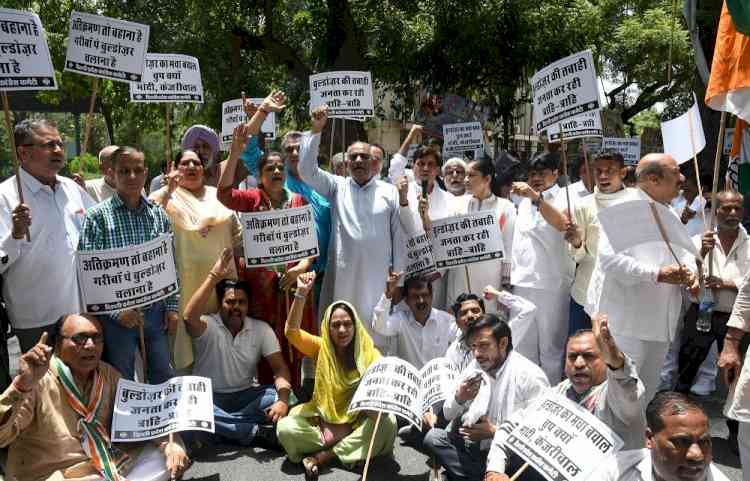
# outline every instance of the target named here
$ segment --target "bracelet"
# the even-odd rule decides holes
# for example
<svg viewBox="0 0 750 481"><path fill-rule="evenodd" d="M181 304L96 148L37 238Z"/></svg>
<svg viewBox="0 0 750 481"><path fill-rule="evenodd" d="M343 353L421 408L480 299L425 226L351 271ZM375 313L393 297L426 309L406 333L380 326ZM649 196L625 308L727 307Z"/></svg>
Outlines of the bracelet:
<svg viewBox="0 0 750 481"><path fill-rule="evenodd" d="M402 207L407 207L409 206L408 202L406 204L402 204L400 203L398 204Z"/></svg>
<svg viewBox="0 0 750 481"><path fill-rule="evenodd" d="M296 293L295 291L294 297L297 299L305 300L307 296L305 295L300 294L298 290Z"/></svg>
<svg viewBox="0 0 750 481"><path fill-rule="evenodd" d="M261 112L262 112L267 116L268 116L270 112L262 107L257 110Z"/></svg>
<svg viewBox="0 0 750 481"><path fill-rule="evenodd" d="M743 338L741 337L737 337L726 335L725 338L725 340L727 340L741 342Z"/></svg>
<svg viewBox="0 0 750 481"><path fill-rule="evenodd" d="M21 389L16 382L16 380L14 379L11 384L17 391L23 394L26 394L31 392L32 390L33 392L33 386L31 389L25 390Z"/></svg>

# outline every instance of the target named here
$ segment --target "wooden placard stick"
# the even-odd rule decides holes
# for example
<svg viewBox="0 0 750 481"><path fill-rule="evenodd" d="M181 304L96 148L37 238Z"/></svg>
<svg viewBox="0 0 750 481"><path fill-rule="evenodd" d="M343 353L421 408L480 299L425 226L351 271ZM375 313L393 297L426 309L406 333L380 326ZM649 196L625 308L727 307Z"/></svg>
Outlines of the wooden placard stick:
<svg viewBox="0 0 750 481"><path fill-rule="evenodd" d="M141 313L141 321L138 328L139 330L139 347L143 365L143 369L144 383L147 383L148 377L148 369L147 356L145 346L145 341L144 328L143 324L144 320Z"/></svg>
<svg viewBox="0 0 750 481"><path fill-rule="evenodd" d="M464 264L465 270L466 288L466 292L471 293L471 288L470 277L469 273L468 264Z"/></svg>
<svg viewBox="0 0 750 481"><path fill-rule="evenodd" d="M342 148L342 152L346 155L346 120L342 118L341 121Z"/></svg>
<svg viewBox="0 0 750 481"><path fill-rule="evenodd" d="M696 177L697 187L698 187L699 207L703 201L703 189L700 177L700 169L697 158L697 154L695 146L693 121L692 116L689 112L688 115L688 121L690 141L693 155L694 167ZM707 227L705 213L705 208L701 207L700 212L704 226L704 230Z"/></svg>
<svg viewBox="0 0 750 481"><path fill-rule="evenodd" d="M649 205L653 216L658 228L662 238L667 246L670 252L678 265L683 266L680 260L676 254L671 244L666 231L660 218L655 204L653 201L649 201Z"/></svg>
<svg viewBox="0 0 750 481"><path fill-rule="evenodd" d="M2 99L5 123L7 132L9 137L9 142L16 180L16 185L18 193L19 203L23 205L24 201L22 186L19 174L20 163L18 157L17 149L15 144L14 131L10 116L9 100L6 91L2 91ZM26 232L26 237L27 243L31 241L29 228Z"/></svg>
<svg viewBox="0 0 750 481"><path fill-rule="evenodd" d="M85 121L84 138L81 150L81 158L87 151L90 137L92 118L94 112L98 90L99 84L99 78L94 76L90 100L89 109ZM78 172L81 176L83 172L83 161L80 159Z"/></svg>
<svg viewBox="0 0 750 481"><path fill-rule="evenodd" d="M333 150L334 138L336 118L332 118L331 120L330 127L330 132L329 155L329 161L331 170L333 171L333 159L332 161L333 154Z"/></svg>
<svg viewBox="0 0 750 481"><path fill-rule="evenodd" d="M528 463L524 463L513 475L509 480L510 481L516 481L523 473L529 466L529 464Z"/></svg>
<svg viewBox="0 0 750 481"><path fill-rule="evenodd" d="M563 127L561 123L558 124L560 135L560 140L561 144L560 149L562 160L562 165L563 175L565 178L565 189L567 205L568 217L570 219L572 219L572 215L569 190L570 181L568 175L568 171L566 149Z"/></svg>
<svg viewBox="0 0 750 481"><path fill-rule="evenodd" d="M588 156L587 147L585 142L582 138L581 142L582 150L587 171L587 175L591 189L592 193L595 186L594 183L594 176L592 170L592 166L590 160Z"/></svg>
<svg viewBox="0 0 750 481"><path fill-rule="evenodd" d="M723 150L724 136L727 112L723 111L721 114L716 153L714 163L713 181L711 199L711 209L710 230L713 231L715 229L716 223L717 197L721 157ZM708 265L709 277L713 275L713 256L714 250L712 249L709 253Z"/></svg>
<svg viewBox="0 0 750 481"><path fill-rule="evenodd" d="M362 481L366 481L372 452L374 443L382 414L383 413L379 411L376 419L369 446L366 459L362 477Z"/></svg>

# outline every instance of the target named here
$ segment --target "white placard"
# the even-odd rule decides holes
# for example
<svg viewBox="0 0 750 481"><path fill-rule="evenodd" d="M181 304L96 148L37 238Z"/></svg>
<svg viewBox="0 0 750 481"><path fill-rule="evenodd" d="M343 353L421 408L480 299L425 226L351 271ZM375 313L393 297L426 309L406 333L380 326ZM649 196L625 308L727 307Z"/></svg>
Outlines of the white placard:
<svg viewBox="0 0 750 481"><path fill-rule="evenodd" d="M222 103L222 115L221 146L222 150L226 151L230 149L234 129L239 125L247 121L247 117L242 106L242 99L234 99ZM266 140L273 140L276 136L276 125L275 112L269 112L266 116L261 126L261 132ZM252 98L247 100L251 100L256 106L260 106L264 100L263 98Z"/></svg>
<svg viewBox="0 0 750 481"><path fill-rule="evenodd" d="M56 90L57 86L50 54L41 22L37 15L28 11L0 8L0 90L5 91L38 90Z"/></svg>
<svg viewBox="0 0 750 481"><path fill-rule="evenodd" d="M603 150L612 150L622 155L626 165L637 165L641 157L641 141L640 137L623 138L611 137L605 137L603 140Z"/></svg>
<svg viewBox="0 0 750 481"><path fill-rule="evenodd" d="M558 123L549 125L546 131L550 142L558 142L561 140L560 127L562 127L564 139L569 140L592 137L602 137L603 135L600 112L595 110Z"/></svg>
<svg viewBox="0 0 750 481"><path fill-rule="evenodd" d="M435 261L433 255L433 248L431 240L427 234L423 232L407 240L406 247L407 264L404 270L405 278L421 275L427 276L436 272Z"/></svg>
<svg viewBox="0 0 750 481"><path fill-rule="evenodd" d="M175 293L178 287L171 235L165 234L141 245L117 249L90 251L80 251L76 252L79 284L81 290L86 312L98 314L111 313L127 309L136 308L154 303Z"/></svg>
<svg viewBox="0 0 750 481"><path fill-rule="evenodd" d="M659 203L639 199L623 202L600 211L598 217L600 224L616 254L632 247L650 242L663 243L663 238L658 227L650 206L654 205L671 244L683 248L698 259L701 257L690 236L685 226L669 208Z"/></svg>
<svg viewBox="0 0 750 481"><path fill-rule="evenodd" d="M447 358L438 358L431 361L419 370L406 361L396 357L382 357L370 366L361 380L348 408L349 412L369 410L393 414L406 420L418 428L422 425L422 414L433 404L453 395L454 380L459 370Z"/></svg>
<svg viewBox="0 0 750 481"><path fill-rule="evenodd" d="M244 248L247 266L252 267L268 266L288 263L319 255L319 249L312 206L306 205L301 207L249 213L243 213L241 219L243 230Z"/></svg>
<svg viewBox="0 0 750 481"><path fill-rule="evenodd" d="M586 481L600 464L615 455L623 447L623 442L616 433L591 413L561 395L549 391L534 402L527 411L534 415L523 416L507 438L505 445L515 452L549 481Z"/></svg>
<svg viewBox="0 0 750 481"><path fill-rule="evenodd" d="M591 50L585 50L559 60L545 67L536 73L531 80L532 94L534 102L533 113L534 122L537 131L542 131L548 126L593 110L598 110L600 106L595 67Z"/></svg>
<svg viewBox="0 0 750 481"><path fill-rule="evenodd" d="M310 111L323 104L328 104L328 117L333 118L358 118L374 116L373 88L370 72L358 71L338 71L317 74L309 76L310 100Z"/></svg>
<svg viewBox="0 0 750 481"><path fill-rule="evenodd" d="M440 219L432 222L433 234L433 252L437 269L458 266L495 259L502 259L506 257L497 217L495 211L482 211L474 213Z"/></svg>
<svg viewBox="0 0 750 481"><path fill-rule="evenodd" d="M191 430L214 432L213 396L211 378L196 376L183 376L170 379L162 384L154 385L137 383L126 379L119 379L112 421L111 438L112 442L137 442L160 437L175 432Z"/></svg>
<svg viewBox="0 0 750 481"><path fill-rule="evenodd" d="M108 17L73 11L70 15L65 70L87 75L125 82L141 82L144 70L144 60L148 47L150 26Z"/></svg>
<svg viewBox="0 0 750 481"><path fill-rule="evenodd" d="M195 57L177 54L150 54L146 54L143 82L130 84L130 97L132 102L154 103L169 102L203 103L203 90L199 62Z"/></svg>
<svg viewBox="0 0 750 481"><path fill-rule="evenodd" d="M467 122L465 123L443 124L443 157L447 158L453 155L464 157L465 152L470 151L481 151L484 147L484 133L480 122Z"/></svg>
<svg viewBox="0 0 750 481"><path fill-rule="evenodd" d="M697 102L694 95L694 103L686 113L672 120L661 123L661 129L664 149L664 153L670 154L679 165L693 159L693 154L697 155L705 148L706 142ZM691 143L690 135L691 127L689 117L692 119L692 134L693 142ZM693 144L695 148L695 152L693 152Z"/></svg>

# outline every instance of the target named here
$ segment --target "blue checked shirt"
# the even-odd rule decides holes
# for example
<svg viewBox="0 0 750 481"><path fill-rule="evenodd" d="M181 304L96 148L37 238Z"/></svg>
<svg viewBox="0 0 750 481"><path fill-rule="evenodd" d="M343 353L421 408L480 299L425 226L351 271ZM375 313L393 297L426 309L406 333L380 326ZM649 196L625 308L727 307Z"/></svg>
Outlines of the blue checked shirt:
<svg viewBox="0 0 750 481"><path fill-rule="evenodd" d="M145 243L165 234L172 234L172 226L165 211L158 205L142 196L140 206L134 211L130 210L122 201L116 192L111 198L96 205L86 211L80 236L78 250L85 251L122 248ZM166 311L178 312L179 298L179 290L175 294L165 299Z"/></svg>

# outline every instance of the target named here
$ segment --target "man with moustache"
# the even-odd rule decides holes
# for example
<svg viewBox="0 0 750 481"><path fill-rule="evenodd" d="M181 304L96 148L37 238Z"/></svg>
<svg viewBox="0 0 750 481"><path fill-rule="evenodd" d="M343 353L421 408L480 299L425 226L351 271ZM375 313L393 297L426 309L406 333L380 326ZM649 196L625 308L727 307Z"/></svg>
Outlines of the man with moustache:
<svg viewBox="0 0 750 481"><path fill-rule="evenodd" d="M601 481L730 481L712 462L712 444L709 420L700 404L681 393L664 391L657 394L647 407L646 412L647 427L645 431L646 449L624 450L619 452L593 473L590 479Z"/></svg>
<svg viewBox="0 0 750 481"><path fill-rule="evenodd" d="M463 196L466 191L466 186L465 182L467 170L467 164L462 158L456 157L452 157L443 164L442 173L446 188L447 191L457 197Z"/></svg>
<svg viewBox="0 0 750 481"><path fill-rule="evenodd" d="M3 293L13 331L19 341L22 353L34 347L43 332L54 333L55 322L63 315L81 312L81 301L78 287L75 255L85 211L96 203L72 180L58 175L65 165L65 145L55 124L42 118L21 121L14 129L14 139L20 163L19 176L24 202L20 202L17 176L12 176L0 185L0 273L3 277Z"/></svg>
<svg viewBox="0 0 750 481"><path fill-rule="evenodd" d="M750 243L747 232L741 223L744 213L744 197L736 191L722 191L717 196L717 232L708 231L701 235L694 236L693 241L700 248L704 261L704 271L708 275L709 259L712 263L712 275L705 279L705 288L712 289L715 303L711 320L711 329L707 332L697 331L696 326L699 306L698 299L693 298L684 319L684 327L678 361L679 365L676 391L688 393L703 361L708 354L715 340L721 352L727 329L727 323L744 276L750 269Z"/></svg>

